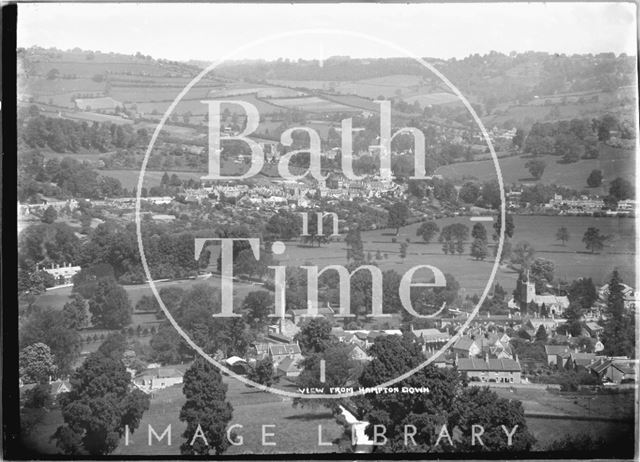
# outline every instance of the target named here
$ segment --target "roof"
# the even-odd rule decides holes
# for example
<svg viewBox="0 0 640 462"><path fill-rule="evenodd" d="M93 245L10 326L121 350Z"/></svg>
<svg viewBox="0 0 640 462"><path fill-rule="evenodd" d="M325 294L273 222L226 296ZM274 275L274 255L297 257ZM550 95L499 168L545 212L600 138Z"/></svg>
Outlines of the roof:
<svg viewBox="0 0 640 462"><path fill-rule="evenodd" d="M591 353L571 353L570 358L573 362L577 365L587 366L593 362L596 358L595 354Z"/></svg>
<svg viewBox="0 0 640 462"><path fill-rule="evenodd" d="M587 322L586 325L587 328L592 331L602 330L604 328L595 322Z"/></svg>
<svg viewBox="0 0 640 462"><path fill-rule="evenodd" d="M488 361L481 359L471 357L473 358L463 358L458 360L457 367L459 371L493 371L498 372L500 371L517 372L521 371L521 366L517 361L510 359L488 359Z"/></svg>
<svg viewBox="0 0 640 462"><path fill-rule="evenodd" d="M285 344L281 345L277 344L269 344L269 350L270 354L274 356L287 355L301 354L301 350L298 344Z"/></svg>
<svg viewBox="0 0 640 462"><path fill-rule="evenodd" d="M300 371L301 369L298 365L298 359L296 359L288 357L281 361L277 367L278 370L285 372L296 371Z"/></svg>
<svg viewBox="0 0 640 462"><path fill-rule="evenodd" d="M224 361L229 365L234 365L240 362L245 363L247 362L242 358L236 356L232 356L228 358Z"/></svg>
<svg viewBox="0 0 640 462"><path fill-rule="evenodd" d="M458 340L453 346L454 349L469 350L474 343L474 339L473 341L470 337L463 336L458 339Z"/></svg>
<svg viewBox="0 0 640 462"><path fill-rule="evenodd" d="M142 377L165 378L170 378L181 377L185 374L177 368L169 367L159 367L157 368L153 368L147 369L140 373L137 377Z"/></svg>
<svg viewBox="0 0 640 462"><path fill-rule="evenodd" d="M565 345L544 345L544 347L546 355L557 355L568 352L569 351L569 347Z"/></svg>
<svg viewBox="0 0 640 462"><path fill-rule="evenodd" d="M416 336L416 337L426 343L444 341L449 340L451 337L449 333L439 331L438 329L416 329L411 332Z"/></svg>

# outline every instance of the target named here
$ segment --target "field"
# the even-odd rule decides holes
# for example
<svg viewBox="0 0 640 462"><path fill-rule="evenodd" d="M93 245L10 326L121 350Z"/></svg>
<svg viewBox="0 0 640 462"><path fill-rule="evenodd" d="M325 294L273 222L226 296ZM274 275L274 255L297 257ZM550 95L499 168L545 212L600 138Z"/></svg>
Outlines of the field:
<svg viewBox="0 0 640 462"><path fill-rule="evenodd" d="M552 260L556 266L556 277L570 281L579 277L593 277L596 284L604 283L614 268L618 268L624 280L632 284L635 279L634 270L635 249L633 220L613 218L533 216L514 216L515 230L513 244L526 240L537 250L536 256ZM415 265L429 264L453 275L461 285L464 295L479 293L485 288L493 262L492 257L485 261L475 261L467 254L456 256L444 256L439 243L424 244L416 234L418 223L401 229L396 243L391 242L394 237L389 230L367 231L362 234L365 253L370 251L374 257L378 248L384 258L375 262L384 270L392 269L402 274ZM306 261L314 261L320 266L332 264L346 264L346 250L344 242L333 242L318 248L312 248L294 243L287 244L287 249L281 258L281 264L300 266ZM587 253L581 240L586 228L594 225L604 233L612 236L602 254ZM509 291L515 287L517 272L507 267L500 267L495 280ZM555 239L555 233L560 226L566 226L572 237L564 248ZM440 228L454 222L466 223L470 229L473 224L467 217L436 220ZM399 257L399 247L407 238L411 239L405 260ZM492 233L492 225L488 224L488 232Z"/></svg>
<svg viewBox="0 0 640 462"><path fill-rule="evenodd" d="M561 393L539 390L516 388L513 393L507 389L493 388L497 393L503 397L522 401L525 413L539 413L585 417L589 416L622 419L629 419L629 423L617 422L611 422L600 420L582 420L527 416L527 424L529 429L538 441L534 449L541 450L552 441L561 439L566 435L588 434L593 438L603 438L608 441L621 433L628 432L633 429L634 397L633 393L589 395L584 395L573 393Z"/></svg>
<svg viewBox="0 0 640 462"><path fill-rule="evenodd" d="M587 188L586 178L593 169L601 169L605 180L609 181L619 176L634 182L635 159L632 151L605 146L601 148L600 157L596 159L581 159L577 163L565 164L558 163L559 157L550 155L537 157L537 159L544 160L548 164L542 177L538 182L545 184L555 184L575 189L579 191ZM466 178L475 178L481 181L495 180L497 176L492 160L482 160L484 161L462 162L440 167L435 172L453 180L462 182ZM530 157L523 156L500 158L499 163L505 185L524 182L532 184L536 183L525 166ZM605 181L602 187L592 190L597 193L606 193L608 186Z"/></svg>
<svg viewBox="0 0 640 462"><path fill-rule="evenodd" d="M349 112L354 111L355 108L314 96L309 97L279 98L269 100L272 104L291 109L295 109L312 112Z"/></svg>
<svg viewBox="0 0 640 462"><path fill-rule="evenodd" d="M231 378L223 379L228 385L227 397L234 409L231 424L239 424L244 427L235 429L237 434L243 438L242 445L230 446L225 454L233 455L246 454L301 453L336 452L336 446L318 446L318 425L322 426L323 438L325 442L338 438L342 433L342 429L326 409L293 408L290 400L268 393L258 392ZM113 455L144 455L179 454L179 446L183 440L181 434L187 426L179 420L179 412L184 402L181 387L177 386L157 392L152 402L150 410L144 415L139 432L133 435L133 440L129 446L125 446L123 440ZM172 428L172 446L168 447L165 440L161 443L157 442L149 447L147 443L147 424L151 424L156 432L161 433L170 423ZM277 446L261 446L262 425L275 425L275 428L268 426L266 431L276 434L268 440L275 441Z"/></svg>
<svg viewBox="0 0 640 462"><path fill-rule="evenodd" d="M49 306L56 309L62 309L63 305L69 301L72 287L66 287L47 291L39 296L35 304L45 307ZM207 279L187 280L181 280L161 282L156 282L156 287L160 290L167 287L174 287L178 286L186 291L196 284L208 284L213 286L219 288L220 284L220 279L214 276ZM133 308L143 296L154 296L148 284L141 284L139 285L124 285L123 287L127 293ZM234 305L239 306L246 295L253 290L259 290L261 286L248 283L238 282L234 282ZM154 315L134 313L132 319L132 325L151 323L156 323Z"/></svg>

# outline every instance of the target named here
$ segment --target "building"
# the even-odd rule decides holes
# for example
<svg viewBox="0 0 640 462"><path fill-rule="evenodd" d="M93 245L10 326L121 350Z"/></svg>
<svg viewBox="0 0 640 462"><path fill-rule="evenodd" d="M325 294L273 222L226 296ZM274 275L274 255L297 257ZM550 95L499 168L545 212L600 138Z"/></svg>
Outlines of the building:
<svg viewBox="0 0 640 462"><path fill-rule="evenodd" d="M556 316L561 316L569 306L569 301L568 297L564 295L560 296L548 293L546 294L537 294L536 291L535 282L530 279L527 272L526 280L519 283L520 290L517 299L509 302L509 307L519 306L521 310L523 306L527 307L532 303L536 305L539 309L544 305L549 315L553 317Z"/></svg>
<svg viewBox="0 0 640 462"><path fill-rule="evenodd" d="M429 328L431 329L414 329L412 324L410 327L410 332L415 336L415 340L422 346L423 351L432 348L439 348L443 346L451 339L451 335L446 332L442 332L437 329Z"/></svg>
<svg viewBox="0 0 640 462"><path fill-rule="evenodd" d="M295 344L268 344L268 354L276 370L280 364L284 359L289 358L298 361L304 358L303 357L299 346L296 342Z"/></svg>
<svg viewBox="0 0 640 462"><path fill-rule="evenodd" d="M364 362L369 362L372 358L367 353L364 348L357 344L353 343L350 344L349 357L353 360Z"/></svg>
<svg viewBox="0 0 640 462"><path fill-rule="evenodd" d="M599 378L604 383L622 384L625 383L636 383L637 379L637 370L638 368L637 361L626 358L613 358L599 357L585 368Z"/></svg>
<svg viewBox="0 0 640 462"><path fill-rule="evenodd" d="M621 283L623 296L624 296L624 302L625 308L632 310L636 308L636 300L639 298L640 294L627 284ZM599 288L598 292L599 298L600 303L606 304L609 294L609 284L606 284Z"/></svg>
<svg viewBox="0 0 640 462"><path fill-rule="evenodd" d="M481 349L477 343L474 340L467 336L462 336L456 341L452 347L452 350L455 355L462 358L468 358L477 356L481 353Z"/></svg>
<svg viewBox="0 0 640 462"><path fill-rule="evenodd" d="M471 381L503 383L521 383L521 366L517 358L515 360L511 359L492 359L488 358L482 359L470 357L472 358L462 358L458 360L456 364L458 371L466 373Z"/></svg>
<svg viewBox="0 0 640 462"><path fill-rule="evenodd" d="M43 268L44 271L53 276L55 283L55 287L73 284L73 277L81 270L81 266L73 266L70 264L65 263L61 266L52 264L50 268Z"/></svg>
<svg viewBox="0 0 640 462"><path fill-rule="evenodd" d="M563 365L562 356L569 354L569 346L565 345L545 345L544 347L547 358L547 364L550 366L556 366L559 364Z"/></svg>
<svg viewBox="0 0 640 462"><path fill-rule="evenodd" d="M280 362L276 368L276 372L279 376L292 377L298 377L302 371L302 369L299 364L301 359L295 359L291 357L287 357Z"/></svg>
<svg viewBox="0 0 640 462"><path fill-rule="evenodd" d="M137 375L133 380L134 385L146 393L157 390L166 388L175 385L183 383L183 372L173 367L160 367L148 369Z"/></svg>

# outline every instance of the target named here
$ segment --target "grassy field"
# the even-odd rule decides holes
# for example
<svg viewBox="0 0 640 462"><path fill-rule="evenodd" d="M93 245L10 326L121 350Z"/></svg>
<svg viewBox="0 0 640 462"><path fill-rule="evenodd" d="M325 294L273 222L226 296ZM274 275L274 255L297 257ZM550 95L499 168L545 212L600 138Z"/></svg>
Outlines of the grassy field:
<svg viewBox="0 0 640 462"><path fill-rule="evenodd" d="M555 440L561 439L567 435L587 434L594 438L602 438L606 440L610 440L617 435L633 428L634 400L634 394L630 393L591 395L584 395L573 393L556 393L543 390L525 389L515 389L513 393L506 389L494 388L496 392L503 397L522 401L525 413L529 412L555 414L563 414L573 416L589 416L622 419L628 418L630 423L616 422L610 422L599 420L584 420L562 419L527 416L527 424L529 429L538 441L534 449L541 450Z"/></svg>
<svg viewBox="0 0 640 462"><path fill-rule="evenodd" d="M601 149L600 159L587 159L571 164L558 164L559 156L541 156L537 158L546 161L547 167L542 177L538 182L545 184L556 184L579 190L587 189L586 179L593 168L602 170L605 181L602 187L592 191L602 193L608 190L608 182L619 176L634 182L635 158L633 151L611 148L606 146ZM452 164L438 168L435 172L453 180L461 181L466 178L476 178L481 181L495 180L497 177L495 168L492 160L477 161ZM500 158L499 163L505 184L519 183L523 182L532 184L536 183L524 165L530 158L523 156Z"/></svg>
<svg viewBox="0 0 640 462"><path fill-rule="evenodd" d="M512 243L527 240L536 249L538 257L552 260L556 265L556 276L570 281L581 276L592 277L597 284L604 282L614 268L618 268L626 281L634 281L634 264L635 252L634 225L632 220L614 218L515 216L515 232ZM466 294L480 293L485 287L493 262L492 258L482 262L472 260L468 254L457 256L444 256L439 243L424 244L416 235L418 223L401 229L396 243L391 242L394 237L389 230L368 231L363 233L364 250L374 256L377 250L389 257L376 261L382 270L393 269L402 274L412 267L421 264L429 264L455 276ZM314 248L289 243L280 264L299 266L310 260L319 266L334 264L346 264L346 250L344 242L334 242ZM594 225L604 233L612 236L602 254L587 253L581 240L586 228ZM495 280L509 290L515 287L517 273L511 269L500 267ZM560 226L566 226L572 237L564 248L555 239L555 233ZM437 220L439 228L455 222L465 223L470 229L473 224L467 217ZM407 238L411 239L406 259L402 260L399 255L400 242L404 242ZM488 230L492 233L492 227L489 223ZM467 254L470 248L466 245Z"/></svg>
<svg viewBox="0 0 640 462"><path fill-rule="evenodd" d="M234 429L243 438L242 445L230 446L226 453L230 455L249 454L302 453L335 452L337 446L318 446L318 425L322 425L323 441L327 442L338 438L342 433L342 429L335 421L330 412L323 408L313 409L293 408L290 400L268 393L258 392L233 379L225 377L224 381L228 384L227 398L233 407L233 418L229 425L239 424L244 427ZM138 431L134 434L130 446L125 446L123 440L113 455L142 455L179 454L179 446L184 441L181 435L186 426L179 418L179 412L185 400L180 386L176 386L155 393L150 409L145 413ZM147 437L148 425L152 425L155 431L161 433L170 423L172 427L172 447L167 447L165 439L162 443L154 442L153 446L148 445ZM268 427L265 431L276 434L267 441L275 441L277 446L262 446L262 425L275 425L275 428Z"/></svg>
<svg viewBox="0 0 640 462"><path fill-rule="evenodd" d="M71 291L72 287L66 287L48 291L39 296L35 304L45 307L50 306L56 309L62 309L65 303L70 300ZM214 276L207 279L167 281L155 283L158 290L169 287L179 287L187 291L196 284L207 284L212 285L218 289L220 285L220 279ZM133 308L143 296L154 296L148 284L141 284L139 285L125 285L123 286L127 293ZM253 290L259 290L261 286L240 282L234 282L234 294L235 306L239 306L246 295ZM154 322L154 315L134 313L132 324L134 325Z"/></svg>

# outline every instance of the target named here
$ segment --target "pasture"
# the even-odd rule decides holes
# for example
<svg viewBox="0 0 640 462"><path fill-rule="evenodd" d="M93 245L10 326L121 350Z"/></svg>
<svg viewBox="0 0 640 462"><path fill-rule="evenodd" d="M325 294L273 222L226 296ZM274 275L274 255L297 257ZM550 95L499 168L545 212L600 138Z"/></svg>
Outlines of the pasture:
<svg viewBox="0 0 640 462"><path fill-rule="evenodd" d="M608 183L617 177L622 177L634 183L635 157L632 151L605 146L601 148L599 159L581 159L577 163L565 164L559 163L560 157L551 155L541 156L535 158L545 161L547 165L542 178L536 181L525 167L526 162L532 158L527 156L517 156L500 158L499 163L505 185L524 182L530 184L540 183L545 184L554 184L575 189L579 191L587 189L586 179L592 170L597 169L602 170L605 180L600 188L593 188L593 192L607 194ZM489 181L497 179L496 171L492 160L481 160L483 161L461 162L439 167L435 173L457 182L463 183L465 179L475 178L481 181Z"/></svg>
<svg viewBox="0 0 640 462"><path fill-rule="evenodd" d="M242 436L242 445L230 446L225 453L230 455L253 454L301 453L335 452L338 446L318 446L318 425L322 426L323 442L331 441L341 436L342 430L330 413L324 408L310 409L293 407L289 399L252 389L232 378L224 377L223 381L228 385L227 398L233 407L233 417L229 425L238 424L243 426L234 429L238 436ZM180 410L185 401L180 385L154 393L150 408L143 417L138 431L134 435L127 447L123 439L113 455L141 455L146 456L166 454L179 454L179 447L183 440L182 434L187 425L179 420ZM152 425L156 432L161 433L170 423L172 432L172 447L167 446L166 439L161 443L154 441L153 445L149 447L147 437L148 425ZM265 430L275 435L267 440L274 441L277 446L262 446L262 425L275 425Z"/></svg>
<svg viewBox="0 0 640 462"><path fill-rule="evenodd" d="M634 224L632 219L580 217L530 216L514 216L515 232L511 241L513 245L521 241L528 241L536 250L536 257L552 260L556 266L555 277L570 281L579 277L591 277L597 285L604 283L614 268L618 268L624 280L632 284L635 279L635 243ZM419 224L414 224L401 229L397 237L389 230L365 231L362 235L365 253L370 252L376 262L383 271L392 269L401 274L417 265L426 264L434 266L446 273L452 274L460 283L462 295L480 294L485 288L493 263L493 248L489 249L489 258L484 261L474 261L469 254L469 242L465 247L464 255L444 255L438 241L427 244L415 234ZM282 265L301 266L308 260L321 267L332 264L346 264L346 247L344 242L334 242L318 247L303 246L291 241L279 261ZM587 228L592 226L599 228L601 232L611 237L601 254L592 254L587 252L582 241L582 237ZM517 272L505 266L500 266L494 279L509 291L515 287ZM440 228L455 222L464 223L470 228L474 225L467 216L435 220ZM571 236L565 247L555 240L555 233L560 226L566 226ZM399 252L401 242L406 242L407 237L411 241L408 246L406 259L401 259ZM431 274L416 273L415 280L429 278ZM489 236L493 233L492 224L487 222L486 226ZM379 249L383 258L378 261L374 257ZM396 237L397 243L391 241Z"/></svg>

